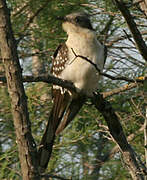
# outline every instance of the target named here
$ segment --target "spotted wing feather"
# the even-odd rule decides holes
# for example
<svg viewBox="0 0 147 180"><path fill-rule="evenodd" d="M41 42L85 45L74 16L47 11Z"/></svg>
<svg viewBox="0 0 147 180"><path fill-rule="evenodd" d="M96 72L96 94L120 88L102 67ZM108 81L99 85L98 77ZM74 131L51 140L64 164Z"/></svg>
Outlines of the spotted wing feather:
<svg viewBox="0 0 147 180"><path fill-rule="evenodd" d="M61 87L54 85L53 84L52 90L53 102L53 106L51 111L46 129L41 141L40 147L38 152L39 158L39 165L42 170L46 169L49 159L51 155L53 144L55 137L55 133L61 121L66 109L69 102L69 95L67 91L66 90L64 94L62 87ZM56 77L60 77L60 73L64 70L66 61L68 60L68 50L66 45L65 44L61 44L57 49L54 54L54 57L52 63L51 73Z"/></svg>
<svg viewBox="0 0 147 180"><path fill-rule="evenodd" d="M60 73L64 70L66 62L68 59L68 49L66 45L67 44L61 44L63 45L59 45L59 46L55 52L53 56L54 58L53 57L51 72L54 76L59 77Z"/></svg>

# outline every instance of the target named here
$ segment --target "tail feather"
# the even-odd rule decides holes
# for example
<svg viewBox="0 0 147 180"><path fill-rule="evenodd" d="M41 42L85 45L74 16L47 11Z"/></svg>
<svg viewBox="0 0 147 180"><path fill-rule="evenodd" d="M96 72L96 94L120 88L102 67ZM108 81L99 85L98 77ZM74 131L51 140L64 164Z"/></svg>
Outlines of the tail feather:
<svg viewBox="0 0 147 180"><path fill-rule="evenodd" d="M71 97L68 92L66 92L63 95L59 89L57 90L55 90L54 102L53 107L50 113L49 119L47 124L45 132L42 138L38 152L39 164L40 172L44 172L47 167L49 161L51 156L52 151L55 138L55 136L61 132L74 118L81 108L85 101L85 97L81 96L76 99L72 99L71 101Z"/></svg>
<svg viewBox="0 0 147 180"><path fill-rule="evenodd" d="M76 99L73 99L70 104L68 108L67 108L65 113L64 116L63 120L61 122L58 127L56 131L56 135L57 135L64 130L67 125L72 121L82 107L85 101L86 100L84 96L82 96Z"/></svg>
<svg viewBox="0 0 147 180"><path fill-rule="evenodd" d="M54 104L52 110L51 110L47 126L46 125L46 129L41 141L40 146L38 151L38 155L39 161L40 172L44 172L47 167L49 160L51 156L53 145L55 138L55 133L58 126L59 125L62 118L65 112L67 106L69 102L69 101L66 100L70 97L65 93L64 95L62 94L61 94L60 90L57 90L56 95L54 99Z"/></svg>

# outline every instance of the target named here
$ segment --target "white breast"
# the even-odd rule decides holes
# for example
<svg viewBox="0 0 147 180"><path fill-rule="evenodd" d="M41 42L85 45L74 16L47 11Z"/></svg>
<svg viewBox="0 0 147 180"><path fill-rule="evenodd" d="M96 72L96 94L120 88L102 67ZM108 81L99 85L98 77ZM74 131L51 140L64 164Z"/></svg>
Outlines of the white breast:
<svg viewBox="0 0 147 180"><path fill-rule="evenodd" d="M66 63L66 67L61 74L61 78L65 79L66 80L72 81L76 87L78 91L82 91L83 92L88 96L92 96L94 91L98 88L99 73L98 72L95 67L84 59L83 58L75 57L75 54L80 55L86 57L90 60L97 65L97 66L102 72L104 61L104 47L99 43L95 37L95 34L88 34L88 36L86 32L86 37L85 35L83 36L75 34L69 36L67 41L66 44L69 49L69 60L67 64Z"/></svg>

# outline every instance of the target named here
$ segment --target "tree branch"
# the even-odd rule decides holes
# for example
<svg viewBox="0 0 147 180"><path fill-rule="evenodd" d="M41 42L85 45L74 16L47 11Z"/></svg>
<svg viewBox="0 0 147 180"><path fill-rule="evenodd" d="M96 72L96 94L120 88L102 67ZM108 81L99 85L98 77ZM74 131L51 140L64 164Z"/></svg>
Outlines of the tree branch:
<svg viewBox="0 0 147 180"><path fill-rule="evenodd" d="M64 80L61 79L50 75L45 75L47 76L23 76L23 82L41 82L50 83L61 86L61 87L66 88L71 91L76 92L76 89L72 82L71 82ZM117 94L121 92L123 92L127 90L129 90L138 86L142 84L145 80L145 78L144 77L140 77L140 80L139 78L135 81L138 81L138 83L136 82L128 84L126 84L123 86L119 88L117 88L107 92L104 92L102 93L104 98L109 97L113 95ZM6 83L6 78L4 76L0 76L0 82Z"/></svg>
<svg viewBox="0 0 147 180"><path fill-rule="evenodd" d="M103 158L102 163L106 163L104 162L108 161L108 159L111 159L116 153L120 151L119 146L117 145L113 147L111 151L106 154ZM130 142L135 138L136 134L137 133L134 133L130 134L127 138L128 142ZM145 127L144 128L144 124L136 131L142 132L143 131Z"/></svg>
<svg viewBox="0 0 147 180"><path fill-rule="evenodd" d="M131 84L126 84L123 86L119 88L113 89L111 91L105 92L102 93L104 98L109 97L113 95L118 94L121 92L123 92L127 90L129 90L138 86L138 83L129 83Z"/></svg>
<svg viewBox="0 0 147 180"><path fill-rule="evenodd" d="M68 89L68 87L70 82L65 80L63 80L59 78L55 77L51 75L35 76L28 75L30 76L25 75L27 76L23 76L23 82L38 82L42 81L43 82L56 84L60 86L60 85L62 86L67 86ZM126 77L120 76L118 77L112 76L106 73L100 72L101 76L102 74L103 76L113 80L121 80L134 83L134 82L143 83L145 81L145 77L144 76L136 78L137 79L131 79ZM6 77L2 76L0 76L0 82L6 83ZM64 82L64 85L63 84Z"/></svg>
<svg viewBox="0 0 147 180"><path fill-rule="evenodd" d="M103 98L100 94L94 94L94 96L92 99L92 101L95 106L98 110L100 112L101 112L109 128L110 133L119 147L122 153L124 161L126 164L128 168L133 179L134 180L144 180L144 178L147 173L146 167L140 163L140 162L137 158L137 156L133 149L132 148L128 143L124 133L121 125L117 116L112 107L110 103Z"/></svg>
<svg viewBox="0 0 147 180"><path fill-rule="evenodd" d="M124 40L128 38L129 37L130 38L133 36L130 34L126 35L128 36L124 35L116 37L112 40L111 40L108 42L106 44L107 47L112 47L112 45L122 40ZM147 33L147 31L141 31L141 35L146 35Z"/></svg>
<svg viewBox="0 0 147 180"><path fill-rule="evenodd" d="M72 179L68 179L55 175L48 174L44 174L40 176L46 180L48 180L50 178L55 178L61 180L70 180Z"/></svg>
<svg viewBox="0 0 147 180"><path fill-rule="evenodd" d="M145 60L147 61L147 47L141 35L139 30L138 29L136 24L127 7L123 1L124 0L118 1L120 0L115 0L115 2L118 8L124 17L131 32L138 48L138 49Z"/></svg>

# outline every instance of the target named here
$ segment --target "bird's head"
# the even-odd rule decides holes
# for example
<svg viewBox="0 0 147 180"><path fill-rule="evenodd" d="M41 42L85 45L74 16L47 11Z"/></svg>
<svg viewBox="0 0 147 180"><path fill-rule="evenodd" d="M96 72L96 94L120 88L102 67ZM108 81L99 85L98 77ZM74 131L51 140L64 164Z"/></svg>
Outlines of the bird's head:
<svg viewBox="0 0 147 180"><path fill-rule="evenodd" d="M89 15L83 12L75 12L77 13L72 13L68 15L66 15L63 19L62 28L63 26L64 31L68 33L69 35L69 33L73 32L77 33L85 30L86 31L93 31L93 30L89 17Z"/></svg>

